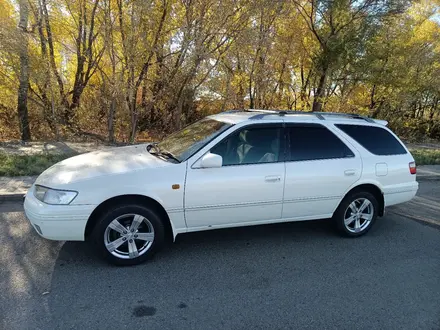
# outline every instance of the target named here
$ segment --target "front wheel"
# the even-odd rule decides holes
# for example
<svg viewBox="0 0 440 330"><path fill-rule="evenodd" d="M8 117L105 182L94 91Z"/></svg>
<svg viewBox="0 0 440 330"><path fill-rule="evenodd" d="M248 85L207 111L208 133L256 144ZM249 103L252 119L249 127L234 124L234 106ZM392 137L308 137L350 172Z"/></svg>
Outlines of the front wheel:
<svg viewBox="0 0 440 330"><path fill-rule="evenodd" d="M164 226L158 215L153 211L145 207L138 205L116 206L99 219L94 231L94 241L101 253L107 260L116 265L133 265L141 263L152 257L157 250L161 247L164 241Z"/></svg>
<svg viewBox="0 0 440 330"><path fill-rule="evenodd" d="M365 234L372 226L377 218L379 205L377 200L374 195L368 192L356 192L345 197L334 214L333 218L340 233L346 236L353 237L357 237Z"/></svg>

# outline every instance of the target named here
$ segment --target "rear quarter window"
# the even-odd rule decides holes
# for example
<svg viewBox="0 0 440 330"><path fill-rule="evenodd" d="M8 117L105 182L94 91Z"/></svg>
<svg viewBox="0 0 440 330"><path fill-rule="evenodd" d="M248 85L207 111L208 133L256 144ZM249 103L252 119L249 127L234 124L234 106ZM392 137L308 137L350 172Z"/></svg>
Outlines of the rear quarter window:
<svg viewBox="0 0 440 330"><path fill-rule="evenodd" d="M337 124L335 126L351 137L371 153L377 155L397 155L406 154L407 152L400 142L388 131L385 129L380 127L359 125Z"/></svg>

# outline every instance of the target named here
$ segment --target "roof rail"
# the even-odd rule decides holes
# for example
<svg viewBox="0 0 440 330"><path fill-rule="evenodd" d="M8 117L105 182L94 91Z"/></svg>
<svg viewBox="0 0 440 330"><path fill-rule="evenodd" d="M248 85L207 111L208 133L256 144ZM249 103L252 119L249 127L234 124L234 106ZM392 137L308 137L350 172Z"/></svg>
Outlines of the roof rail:
<svg viewBox="0 0 440 330"><path fill-rule="evenodd" d="M265 117L263 116L277 114L281 116L288 115L312 115L316 116L319 120L325 120L325 115L331 116L346 117L354 119L361 119L371 123L376 123L374 119L368 117L353 113L347 113L325 112L320 112L302 111L280 110L274 110L252 109L247 109L243 111L250 112L257 112L261 114L253 116L249 119L261 119Z"/></svg>
<svg viewBox="0 0 440 330"><path fill-rule="evenodd" d="M334 116L343 117L348 117L354 119L362 119L366 121L371 123L375 123L374 119L368 117L353 113L345 113L327 112L319 112L319 114L324 115Z"/></svg>
<svg viewBox="0 0 440 330"><path fill-rule="evenodd" d="M243 111L244 110L233 109L229 109L231 110L227 110L220 113L226 114L224 113L238 113ZM244 111L246 111L245 109Z"/></svg>
<svg viewBox="0 0 440 330"><path fill-rule="evenodd" d="M260 113L260 114L253 116L249 119L261 119L265 117L263 116L277 114L280 116L289 115L311 115L315 116L319 119L321 120L325 120L321 113L308 111L302 111L282 110L272 110L252 109L247 109L243 111L250 112L256 112Z"/></svg>

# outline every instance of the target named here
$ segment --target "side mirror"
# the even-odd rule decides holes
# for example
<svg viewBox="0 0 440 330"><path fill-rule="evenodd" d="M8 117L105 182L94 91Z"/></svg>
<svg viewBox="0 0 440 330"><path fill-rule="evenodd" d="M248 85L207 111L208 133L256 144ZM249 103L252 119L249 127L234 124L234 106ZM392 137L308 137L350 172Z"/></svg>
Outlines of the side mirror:
<svg viewBox="0 0 440 330"><path fill-rule="evenodd" d="M220 155L214 154L209 152L203 156L200 162L200 167L203 168L215 168L222 167L222 158Z"/></svg>

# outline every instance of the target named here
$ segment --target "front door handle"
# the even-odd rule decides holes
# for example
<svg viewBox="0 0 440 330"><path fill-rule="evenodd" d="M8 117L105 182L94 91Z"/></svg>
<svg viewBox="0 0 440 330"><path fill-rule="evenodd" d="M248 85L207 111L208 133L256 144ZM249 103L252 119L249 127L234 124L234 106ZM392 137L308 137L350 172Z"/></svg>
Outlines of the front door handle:
<svg viewBox="0 0 440 330"><path fill-rule="evenodd" d="M266 182L277 182L281 181L281 177L279 176L266 176L265 179Z"/></svg>

